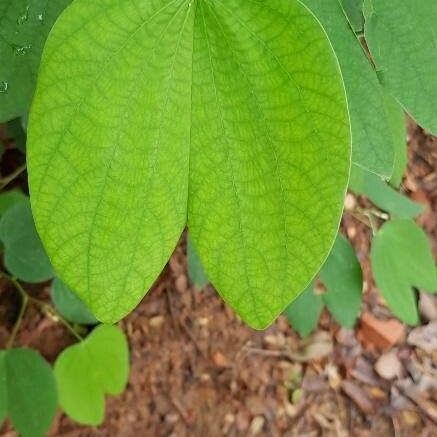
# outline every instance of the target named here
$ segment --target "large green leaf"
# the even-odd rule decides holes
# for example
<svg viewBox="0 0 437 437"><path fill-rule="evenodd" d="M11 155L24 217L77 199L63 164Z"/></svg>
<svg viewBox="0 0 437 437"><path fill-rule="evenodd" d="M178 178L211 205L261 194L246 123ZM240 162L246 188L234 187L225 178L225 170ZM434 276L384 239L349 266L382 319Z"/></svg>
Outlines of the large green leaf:
<svg viewBox="0 0 437 437"><path fill-rule="evenodd" d="M27 112L34 92L37 72L44 43L49 32L60 12L69 4L71 0L0 0L0 123Z"/></svg>
<svg viewBox="0 0 437 437"><path fill-rule="evenodd" d="M418 323L418 314L416 302L412 287L418 287L430 291L437 291L437 275L430 245L423 230L413 221L399 219L386 222L374 238L372 243L371 254L372 268L376 283L393 313L406 323L413 324Z"/></svg>
<svg viewBox="0 0 437 437"><path fill-rule="evenodd" d="M31 197L38 229L56 269L66 283L80 295L101 321L118 321L136 305L161 271L186 225L210 279L227 302L253 327L265 328L311 280L327 256L338 227L349 170L350 150L349 125L343 85L336 58L319 23L299 1L217 0L98 1L76 0L55 25L46 45L29 125L28 150Z"/></svg>
<svg viewBox="0 0 437 437"><path fill-rule="evenodd" d="M35 351L28 349L13 349L6 351L0 351L0 424L8 414L16 430L24 437L44 437L54 417L57 406L57 394L55 382L52 370L46 361Z"/></svg>
<svg viewBox="0 0 437 437"><path fill-rule="evenodd" d="M54 274L52 267L39 237L36 231L29 202L27 198L19 201L7 210L0 219L0 239L5 247L5 252L4 263L9 272L21 280L32 283L38 283L50 279Z"/></svg>
<svg viewBox="0 0 437 437"><path fill-rule="evenodd" d="M313 11L324 27L332 43L338 57L345 84L348 100L351 120L352 136L352 159L354 163L384 177L390 177L393 170L395 143L398 139L394 135L391 122L397 113L399 125L404 126L405 122L402 114L397 111L393 116L393 106L387 103L384 91L380 85L375 71L368 59L356 36L350 27L342 10L339 0L302 0ZM405 138L401 138L402 145L405 145Z"/></svg>
<svg viewBox="0 0 437 437"><path fill-rule="evenodd" d="M437 2L433 0L366 0L366 8L365 37L377 67L382 83L417 121L422 126L437 135L437 33L436 29L437 11Z"/></svg>
<svg viewBox="0 0 437 437"><path fill-rule="evenodd" d="M328 290L323 295L323 299L330 312L341 325L349 328L353 327L359 314L361 305L363 282L363 277L361 267L356 255L354 249L348 240L341 234L339 234L332 250L320 273L320 278Z"/></svg>
<svg viewBox="0 0 437 437"><path fill-rule="evenodd" d="M111 325L100 325L82 342L66 349L59 356L55 364L55 376L57 381L60 403L66 414L78 422L90 425L98 425L103 421L105 408L105 394L118 395L123 391L127 382L129 367L129 358L127 341L122 331Z"/></svg>

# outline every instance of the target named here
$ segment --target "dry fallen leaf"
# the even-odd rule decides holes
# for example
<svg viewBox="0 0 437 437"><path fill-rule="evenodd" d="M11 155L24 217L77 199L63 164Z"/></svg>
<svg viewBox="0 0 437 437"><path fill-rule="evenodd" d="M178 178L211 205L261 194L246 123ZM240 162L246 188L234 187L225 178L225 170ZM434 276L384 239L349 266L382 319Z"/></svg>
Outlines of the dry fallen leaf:
<svg viewBox="0 0 437 437"><path fill-rule="evenodd" d="M395 351L389 351L389 352L382 354L378 359L375 364L375 370L383 379L390 380L401 376L402 372L402 365Z"/></svg>
<svg viewBox="0 0 437 437"><path fill-rule="evenodd" d="M431 354L437 350L437 321L434 321L425 326L421 326L412 330L408 336L407 343L411 345L419 347L427 353Z"/></svg>

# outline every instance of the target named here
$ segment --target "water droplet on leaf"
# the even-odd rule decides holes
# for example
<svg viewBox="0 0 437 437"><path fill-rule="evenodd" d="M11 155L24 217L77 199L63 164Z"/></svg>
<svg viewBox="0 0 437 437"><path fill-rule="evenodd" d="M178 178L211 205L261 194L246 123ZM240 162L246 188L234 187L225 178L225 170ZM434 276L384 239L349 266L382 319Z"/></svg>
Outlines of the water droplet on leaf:
<svg viewBox="0 0 437 437"><path fill-rule="evenodd" d="M15 52L16 55L24 55L31 49L31 45L30 44L24 45L25 46L15 44L11 44L11 46Z"/></svg>
<svg viewBox="0 0 437 437"><path fill-rule="evenodd" d="M28 21L30 5L27 5L25 10L23 14L19 16L17 20L17 24L21 25Z"/></svg>
<svg viewBox="0 0 437 437"><path fill-rule="evenodd" d="M0 81L0 93L2 94L6 94L8 91L8 82L6 81Z"/></svg>

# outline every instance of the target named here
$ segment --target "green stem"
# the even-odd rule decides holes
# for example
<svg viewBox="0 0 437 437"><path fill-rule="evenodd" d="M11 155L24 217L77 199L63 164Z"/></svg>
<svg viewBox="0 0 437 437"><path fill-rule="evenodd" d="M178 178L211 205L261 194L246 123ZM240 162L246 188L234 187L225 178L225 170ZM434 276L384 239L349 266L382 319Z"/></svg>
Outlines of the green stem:
<svg viewBox="0 0 437 437"><path fill-rule="evenodd" d="M23 294L19 289L20 293L21 301L21 305L19 313L8 341L6 348L9 349L13 346L16 337L22 324L23 318L28 305L29 300L27 294L25 293Z"/></svg>
<svg viewBox="0 0 437 437"><path fill-rule="evenodd" d="M23 301L27 304L29 302L39 306L42 311L47 315L49 315L54 319L63 325L78 341L82 341L83 338L66 319L64 319L58 311L51 305L45 302L30 295L22 286L18 280L14 277L9 275L2 271L0 274L11 282L22 297ZM20 311L19 317L17 321L21 326L20 314L22 319L23 314L24 316L24 311ZM11 336L14 334L15 326L13 332ZM19 328L18 325L17 332Z"/></svg>
<svg viewBox="0 0 437 437"><path fill-rule="evenodd" d="M5 177L0 179L0 191L4 189L7 185L15 179L22 173L26 170L26 163L25 163L20 166L13 172Z"/></svg>

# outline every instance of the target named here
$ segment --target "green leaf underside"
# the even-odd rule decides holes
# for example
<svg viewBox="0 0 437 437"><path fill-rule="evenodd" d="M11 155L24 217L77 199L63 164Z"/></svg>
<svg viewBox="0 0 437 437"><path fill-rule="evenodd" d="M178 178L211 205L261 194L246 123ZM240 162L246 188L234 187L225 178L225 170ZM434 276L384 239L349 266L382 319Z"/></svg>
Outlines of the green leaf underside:
<svg viewBox="0 0 437 437"><path fill-rule="evenodd" d="M29 200L25 198L12 205L2 216L0 222L0 239L3 243L5 247L5 253L4 260L5 266L10 273L19 279L31 283L36 283L45 281L53 277L54 273L50 262L35 228Z"/></svg>
<svg viewBox="0 0 437 437"><path fill-rule="evenodd" d="M44 51L39 80L29 126L28 155L31 197L38 229L56 269L69 286L76 291L101 321L118 321L138 303L166 263L186 224L211 283L248 324L264 329L311 280L327 256L338 227L349 169L350 139L344 91L336 59L326 37L316 20L298 1L222 0L132 1L128 2L76 0L55 25Z"/></svg>
<svg viewBox="0 0 437 437"><path fill-rule="evenodd" d="M392 174L389 179L390 185L396 188L400 186L407 167L408 156L407 155L407 130L406 115L403 109L395 99L387 93L384 94L385 106L387 110L388 120L390 124L390 131L393 137L394 153L394 161Z"/></svg>
<svg viewBox="0 0 437 437"><path fill-rule="evenodd" d="M57 395L55 382L51 367L37 352L29 349L13 349L6 351L0 351L0 426L6 415L10 417L15 428L22 437L44 437L54 417L57 406Z"/></svg>
<svg viewBox="0 0 437 437"><path fill-rule="evenodd" d="M307 337L316 327L324 306L322 295L315 293L313 285L311 285L303 292L286 308L285 313L293 329L297 331L301 337Z"/></svg>
<svg viewBox="0 0 437 437"><path fill-rule="evenodd" d="M352 161L356 164L375 173L385 177L390 177L393 171L394 151L397 147L394 141L399 141L399 137L395 138L391 122L397 115L397 125L404 126L405 122L402 112L393 108L393 103L389 104L386 100L385 92L380 85L375 71L356 36L351 29L342 10L339 0L303 0L319 19L327 32L339 61L343 76L347 93L351 120L352 138ZM402 145L405 145L405 137L400 139Z"/></svg>
<svg viewBox="0 0 437 437"><path fill-rule="evenodd" d="M328 290L322 295L323 299L329 310L338 322L345 327L352 328L359 314L361 305L363 281L362 270L353 248L349 242L343 235L339 234L336 240L332 250L320 273L320 278Z"/></svg>
<svg viewBox="0 0 437 437"><path fill-rule="evenodd" d="M105 409L105 394L118 395L124 390L128 379L129 367L128 345L123 332L113 325L100 325L82 342L64 350L58 358L55 364L55 375L58 387L60 405L69 416L78 422L89 425L98 425L103 421Z"/></svg>
<svg viewBox="0 0 437 437"><path fill-rule="evenodd" d="M416 217L422 213L424 209L423 205L413 201L395 190L389 185L374 174L368 172L356 166L352 166L351 175L349 185L350 189L357 194L361 194L366 196L377 206L381 209L391 214L391 216L398 218L412 218Z"/></svg>
<svg viewBox="0 0 437 437"><path fill-rule="evenodd" d="M92 313L79 297L62 282L59 278L55 278L52 287L51 296L56 309L60 312L63 317L72 322L82 324L97 324L97 321Z"/></svg>
<svg viewBox="0 0 437 437"><path fill-rule="evenodd" d="M362 31L364 28L363 2L364 0L336 0L339 1L350 24L353 30L356 32Z"/></svg>
<svg viewBox="0 0 437 437"><path fill-rule="evenodd" d="M16 204L27 200L27 197L20 191L15 190L11 190L11 191L4 192L0 194L0 217L9 209Z"/></svg>
<svg viewBox="0 0 437 437"><path fill-rule="evenodd" d="M418 323L418 314L416 301L412 286L418 287L433 292L437 287L436 269L427 237L421 228L415 222L408 220L399 219L386 222L373 239L371 251L372 270L377 284L388 305L396 316L405 322L413 325Z"/></svg>
<svg viewBox="0 0 437 437"><path fill-rule="evenodd" d="M436 29L437 9L437 2L433 0L373 0L368 2L366 10L365 36L383 84L421 126L437 135L437 33Z"/></svg>
<svg viewBox="0 0 437 437"><path fill-rule="evenodd" d="M61 11L69 4L71 0L0 0L0 52L2 57L0 64L0 122L9 120L27 112L35 87L37 72L44 43L53 24Z"/></svg>
<svg viewBox="0 0 437 437"><path fill-rule="evenodd" d="M190 237L188 235L187 242L187 255L188 271L189 277L195 286L201 288L205 287L209 282L208 278L205 272L196 250L192 242Z"/></svg>

